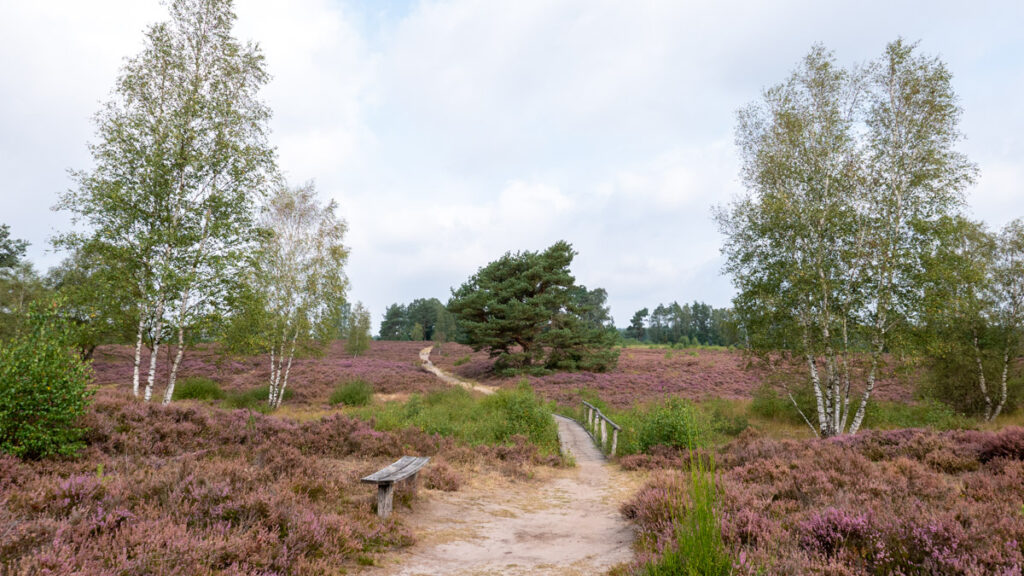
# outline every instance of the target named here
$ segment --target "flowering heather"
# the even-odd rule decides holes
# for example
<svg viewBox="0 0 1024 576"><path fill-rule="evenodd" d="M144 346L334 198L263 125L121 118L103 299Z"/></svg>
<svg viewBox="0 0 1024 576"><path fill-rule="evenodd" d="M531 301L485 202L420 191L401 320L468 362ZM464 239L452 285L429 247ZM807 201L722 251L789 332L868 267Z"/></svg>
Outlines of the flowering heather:
<svg viewBox="0 0 1024 576"><path fill-rule="evenodd" d="M413 542L400 513L382 521L371 511L376 491L358 480L407 453L431 456L440 463L436 471L427 466L432 486L445 490L457 490L460 479L452 464L510 466L540 460L536 447L519 441L513 446L475 448L413 429L391 432L376 431L369 422L336 415L303 424L244 410L227 411L193 403L145 404L131 398L127 392L107 388L99 392L83 423L88 429L85 448L75 460L26 462L0 454L0 574L322 574L350 570L382 551ZM400 485L397 503L410 500Z"/></svg>
<svg viewBox="0 0 1024 576"><path fill-rule="evenodd" d="M919 430L871 431L848 437L811 441L771 440L749 434L719 450L717 455L718 479L722 495L721 528L739 574L799 575L1021 575L1024 558L1024 428L1008 428L998 433L971 431L936 432ZM658 473L622 510L639 525L638 558L633 570L641 572L641 562L657 557L672 544L673 531L667 511L686 506L684 459L662 458L656 461L670 467Z"/></svg>
<svg viewBox="0 0 1024 576"><path fill-rule="evenodd" d="M441 354L435 349L430 359L441 368L465 378L486 382L493 385L509 386L525 378L538 393L561 404L572 404L578 402L580 389L591 390L611 406L625 408L637 403L659 400L672 396L680 396L694 400L710 398L748 398L768 377L767 371L756 361L750 360L738 351L711 349L684 349L678 350L631 348L623 349L616 368L607 373L563 372L537 377L528 376L507 378L496 376L492 371L493 361L489 359L486 352L473 352L470 347L446 343ZM891 377L878 381L872 398L882 400L909 400L911 395L907 387ZM802 366L786 367L795 378L803 378Z"/></svg>
<svg viewBox="0 0 1024 576"><path fill-rule="evenodd" d="M323 356L297 358L292 366L288 386L293 395L288 404L326 404L336 384L340 382L361 379L371 384L377 393L422 393L445 387L436 377L420 368L419 351L424 347L423 343L378 341L372 342L369 350L361 356L353 357L344 352L344 342L335 341ZM218 382L226 391L243 391L267 385L269 381L269 359L264 356L229 357L219 354L216 345L207 345L187 350L180 369L179 378L204 377ZM129 390L132 380L134 348L126 346L104 346L97 349L93 364L96 384ZM167 358L162 352L158 360L157 387L165 385L169 369ZM149 364L148 353L143 351L143 380Z"/></svg>

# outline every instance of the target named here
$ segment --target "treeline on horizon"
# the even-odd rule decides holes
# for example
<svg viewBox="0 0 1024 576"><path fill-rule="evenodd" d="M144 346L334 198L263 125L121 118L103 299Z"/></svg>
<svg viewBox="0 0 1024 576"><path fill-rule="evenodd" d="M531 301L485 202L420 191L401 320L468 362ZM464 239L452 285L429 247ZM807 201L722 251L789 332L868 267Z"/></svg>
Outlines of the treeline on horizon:
<svg viewBox="0 0 1024 576"><path fill-rule="evenodd" d="M730 308L716 308L707 303L696 301L680 305L676 300L668 304L658 304L652 312L647 307L635 312L628 327L616 329L622 344L636 343L681 346L738 346L743 342L742 329ZM438 298L416 298L407 304L393 303L387 307L382 319L377 339L389 341L405 341L464 342L458 327L458 320ZM583 288L595 311L587 321L594 326L612 327L614 323L606 304L607 292L603 289L587 290Z"/></svg>
<svg viewBox="0 0 1024 576"><path fill-rule="evenodd" d="M636 312L633 316L628 327L620 332L626 340L645 343L690 346L737 346L743 342L741 326L730 308L715 308L708 304L696 300L691 304L680 304L674 301L670 304L658 304L652 312L646 307Z"/></svg>

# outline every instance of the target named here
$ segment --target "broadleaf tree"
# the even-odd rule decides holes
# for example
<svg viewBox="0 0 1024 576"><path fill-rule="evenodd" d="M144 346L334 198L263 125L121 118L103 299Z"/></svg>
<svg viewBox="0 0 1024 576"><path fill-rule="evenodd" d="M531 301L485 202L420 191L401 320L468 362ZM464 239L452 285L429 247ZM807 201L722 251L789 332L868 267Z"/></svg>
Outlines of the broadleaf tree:
<svg viewBox="0 0 1024 576"><path fill-rule="evenodd" d="M131 279L137 325L133 388L139 396L142 343L148 339L151 348L149 374L143 395L147 401L152 397L159 347L174 333L177 346L163 400L169 403L186 344L186 331L222 307L232 275L238 274L243 253L253 246L257 206L276 180L275 154L267 139L270 110L259 98L259 90L268 80L261 51L255 44L238 42L231 33L235 19L231 0L175 0L169 3L170 20L147 28L143 50L125 63L115 86L114 97L96 116L98 142L90 146L95 169L73 173L78 186L64 194L57 207L69 210L88 230L59 237L58 244L71 249L86 246Z"/></svg>
<svg viewBox="0 0 1024 576"><path fill-rule="evenodd" d="M458 327L466 343L476 350L487 350L492 358L496 358L495 369L506 371L542 369L579 369L601 371L613 368L619 355L613 348L617 341L617 333L613 328L586 321L600 314L593 305L593 298L584 298L569 269L576 252L568 242L560 241L541 252L508 253L484 267L453 292L446 308L455 315ZM583 288L583 295L591 294Z"/></svg>
<svg viewBox="0 0 1024 576"><path fill-rule="evenodd" d="M228 341L237 351L267 353L270 370L268 404L271 409L280 408L289 381L290 370L297 353L321 353L336 335L340 316L345 308L348 283L344 270L349 252L343 243L347 225L336 214L337 204L333 201L320 205L313 184L297 187L281 186L269 200L259 220L262 240L250 260L244 286L237 291L243 295L229 322ZM359 311L354 309L349 318L359 316Z"/></svg>
<svg viewBox="0 0 1024 576"><path fill-rule="evenodd" d="M816 414L803 417L820 437L858 431L896 327L920 313L920 270L938 220L956 214L963 205L963 190L973 180L975 168L954 146L961 137L957 127L961 112L945 65L938 59L915 54L915 46L898 40L889 44L880 58L863 68L842 69L828 50L816 45L787 80L764 91L761 100L740 111L737 135L747 193L715 214L725 239L726 271L731 274L738 293L733 305L752 347L764 351L784 349L804 362L814 395ZM862 374L850 368L856 355L867 358Z"/></svg>

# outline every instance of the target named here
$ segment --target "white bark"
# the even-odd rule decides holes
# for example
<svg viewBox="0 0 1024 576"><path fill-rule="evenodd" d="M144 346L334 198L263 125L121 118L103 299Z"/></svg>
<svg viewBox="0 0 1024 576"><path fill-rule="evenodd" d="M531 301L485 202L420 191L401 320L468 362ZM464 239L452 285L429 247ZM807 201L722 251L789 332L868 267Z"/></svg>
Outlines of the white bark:
<svg viewBox="0 0 1024 576"><path fill-rule="evenodd" d="M177 372L183 357L184 347L184 329L183 324L179 324L177 340L177 349L168 382L163 401L164 406L168 404L172 401L176 380Z"/></svg>
<svg viewBox="0 0 1024 576"><path fill-rule="evenodd" d="M987 389L987 385L977 333L976 329L973 335L973 347L975 359L979 386L986 404L985 415L985 420L988 421L992 419L992 412L993 410L991 397Z"/></svg>
<svg viewBox="0 0 1024 576"><path fill-rule="evenodd" d="M141 353L143 342L143 336L146 318L144 312L140 310L140 318L137 333L137 340L135 348L133 371L133 393L136 398L139 397L140 387L140 375Z"/></svg>
<svg viewBox="0 0 1024 576"><path fill-rule="evenodd" d="M161 299L156 308L154 332L153 335L153 347L151 351L149 371L147 382L144 395L144 401L148 403L151 399L156 375L156 369L159 351L160 342L162 337L164 309L164 301Z"/></svg>

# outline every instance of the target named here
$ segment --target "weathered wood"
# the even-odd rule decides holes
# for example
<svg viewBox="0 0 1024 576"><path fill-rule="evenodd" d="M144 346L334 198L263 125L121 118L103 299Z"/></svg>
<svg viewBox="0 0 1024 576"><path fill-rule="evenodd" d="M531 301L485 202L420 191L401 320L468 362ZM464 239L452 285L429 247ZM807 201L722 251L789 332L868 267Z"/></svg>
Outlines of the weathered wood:
<svg viewBox="0 0 1024 576"><path fill-rule="evenodd" d="M404 456L399 460L375 473L361 479L362 483L373 483L394 482L402 480L417 473L429 460L429 457L420 457Z"/></svg>
<svg viewBox="0 0 1024 576"><path fill-rule="evenodd" d="M393 510L394 483L400 481L408 479L414 491L417 487L417 475L419 470L429 461L430 457L419 457L405 456L394 463L360 480L364 483L378 484L377 507L377 513L382 518L388 517Z"/></svg>
<svg viewBox="0 0 1024 576"><path fill-rule="evenodd" d="M604 451L608 441L608 435L607 428L611 426L612 432L612 440L609 455L614 456L617 449L617 437L621 427L607 417L596 407L586 401L582 401L586 414L586 428L596 443L598 443L602 451ZM600 433L600 440L598 441L598 433Z"/></svg>
<svg viewBox="0 0 1024 576"><path fill-rule="evenodd" d="M378 484L377 507L377 514L382 518L386 518L391 514L393 506L394 486L394 482L392 482Z"/></svg>

